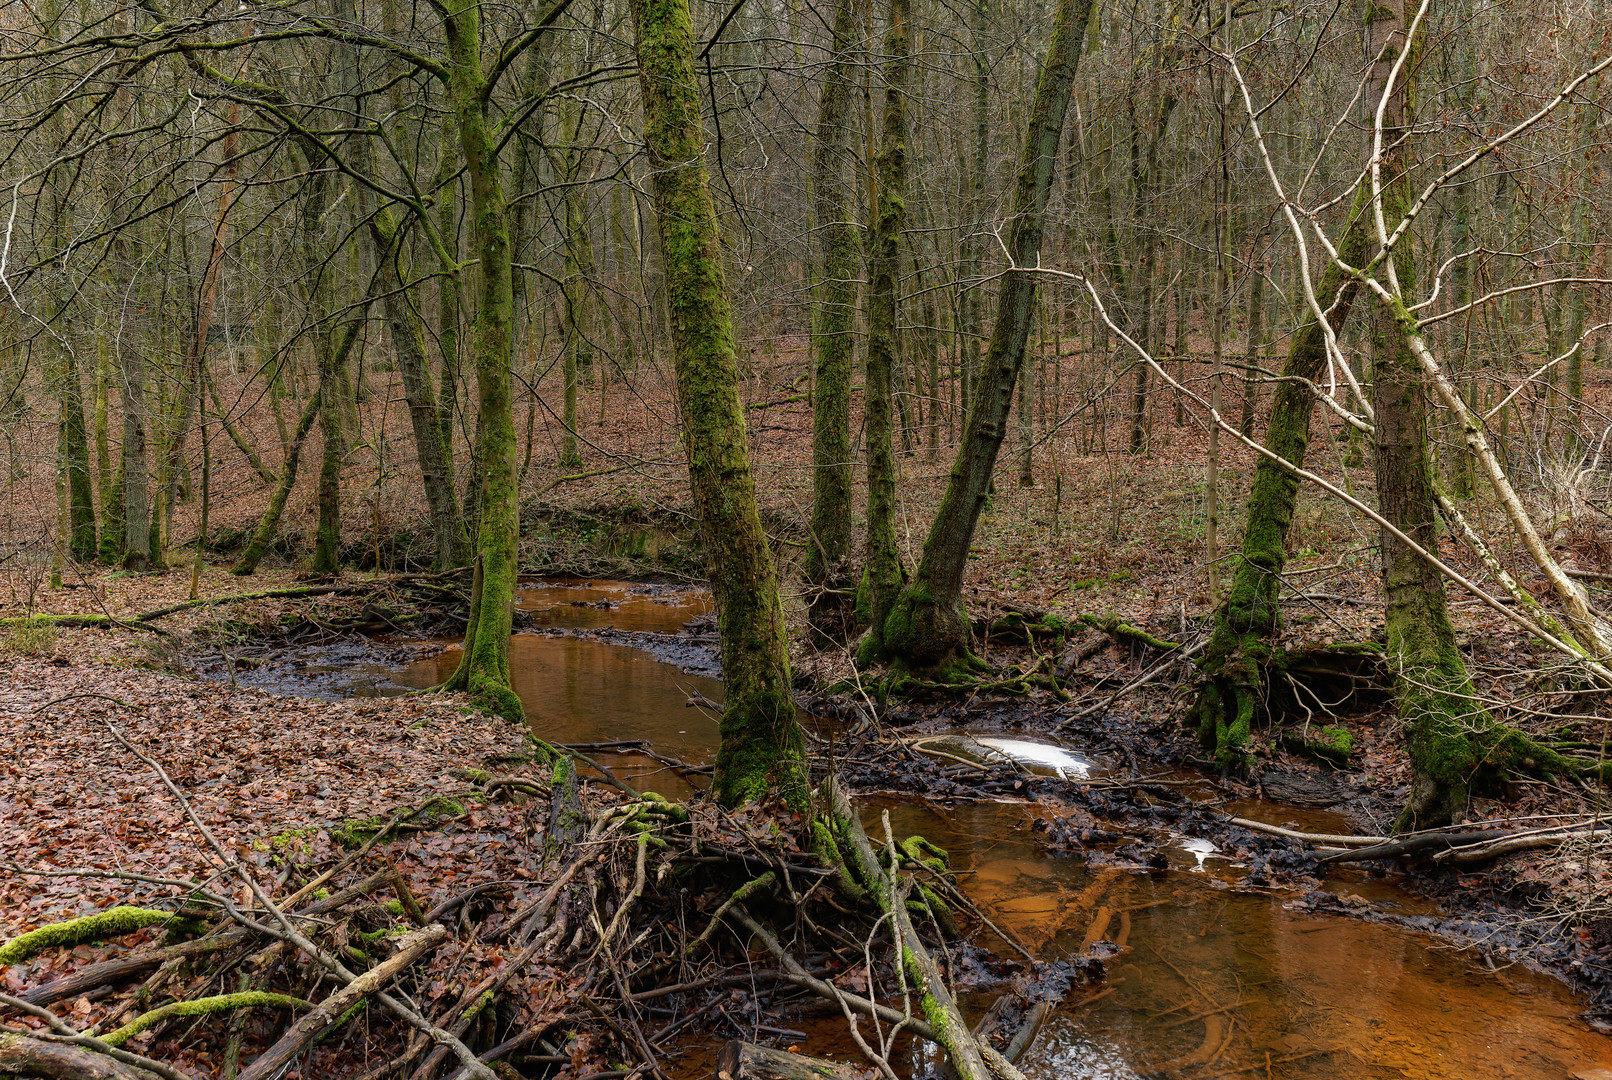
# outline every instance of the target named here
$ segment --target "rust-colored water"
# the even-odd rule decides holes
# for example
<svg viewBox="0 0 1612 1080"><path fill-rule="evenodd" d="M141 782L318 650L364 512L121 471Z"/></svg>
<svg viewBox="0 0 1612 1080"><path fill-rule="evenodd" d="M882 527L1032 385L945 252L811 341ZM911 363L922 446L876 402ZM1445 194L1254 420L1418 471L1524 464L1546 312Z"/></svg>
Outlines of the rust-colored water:
<svg viewBox="0 0 1612 1080"><path fill-rule="evenodd" d="M1418 934L1289 909L1290 895L1235 891L1238 871L1216 856L1175 850L1169 871L1148 874L1098 869L1043 854L1029 826L1036 809L1020 804L982 804L944 809L889 802L867 806L866 824L877 839L886 809L897 837L919 832L949 849L963 889L1003 929L1041 958L1075 956L1099 937L1124 946L1105 983L1077 995L1056 1014L1021 1067L1031 1080L1173 1076L1303 1080L1489 1078L1561 1080L1575 1070L1612 1067L1612 1042L1581 1023L1573 996L1553 979L1516 968L1491 972L1478 959ZM692 692L720 702L720 682L686 675L640 651L595 640L516 635L510 652L515 684L537 734L562 743L648 738L661 752L692 762L709 762L716 743L715 716L685 704ZM522 606L541 603L553 625L675 630L704 599L680 610L614 584L572 582L525 590ZM814 1017L794 1021L809 1052L856 1060L843 1019ZM1338 815L1271 803L1231 807L1236 814L1315 830L1346 831ZM636 784L679 797L690 788L650 758L596 755ZM722 1034L676 1038L681 1059L668 1064L676 1080L704 1078ZM1330 889L1363 895L1384 906L1414 913L1426 904L1356 873L1327 882ZM392 675L398 682L419 687L442 680L458 661L456 648ZM909 1047L898 1056L903 1075L921 1074L934 1064ZM603 599L619 600L616 610L573 607ZM989 1006L984 998L965 1002L974 1011Z"/></svg>
<svg viewBox="0 0 1612 1080"><path fill-rule="evenodd" d="M641 650L591 639L517 634L511 639L510 658L513 687L524 704L529 726L537 736L554 743L583 743L646 739L662 754L695 764L709 764L717 742L716 714L705 707L686 705L695 694L720 704L724 688L719 680L689 675ZM642 755L598 752L590 755L635 787L657 791L671 798L685 798L693 788L668 766ZM456 645L437 656L417 662L390 674L395 683L420 688L439 684L455 671L462 650Z"/></svg>
<svg viewBox="0 0 1612 1080"><path fill-rule="evenodd" d="M542 627L589 629L612 627L623 630L662 632L676 632L691 618L711 610L713 600L706 590L674 590L625 582L576 579L541 579L522 581L516 603Z"/></svg>
<svg viewBox="0 0 1612 1080"><path fill-rule="evenodd" d="M1051 1022L1022 1067L1029 1078L1116 1078L1161 1075L1160 1067L1175 1062L1184 1077L1386 1078L1505 1077L1559 1080L1578 1068L1612 1067L1612 1041L1583 1025L1573 996L1557 980L1516 967L1493 973L1475 956L1441 945L1432 938L1349 919L1289 910L1290 896L1227 889L1234 873L1211 856L1200 874L1191 856L1172 858L1172 870L1155 874L1091 870L1072 860L1043 856L1031 838L1025 806L985 805L945 813L908 805L891 809L896 834L920 832L949 848L967 893L1002 927L1044 958L1075 956L1090 937L1124 943L1126 950L1088 1005L1079 994Z"/></svg>

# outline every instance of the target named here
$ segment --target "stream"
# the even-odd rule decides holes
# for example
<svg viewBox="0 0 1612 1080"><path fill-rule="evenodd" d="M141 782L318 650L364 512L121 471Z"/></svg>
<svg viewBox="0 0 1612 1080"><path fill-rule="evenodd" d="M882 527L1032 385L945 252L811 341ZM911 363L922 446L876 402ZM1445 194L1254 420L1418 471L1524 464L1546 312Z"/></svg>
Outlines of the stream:
<svg viewBox="0 0 1612 1080"><path fill-rule="evenodd" d="M1122 947L1103 982L1072 992L1020 1065L1030 1080L1151 1076L1290 1078L1549 1078L1611 1076L1612 1041L1586 1026L1571 992L1556 979L1517 966L1493 970L1482 958L1427 935L1296 909L1293 893L1237 887L1241 872L1202 841L1181 840L1166 869L1151 873L1086 866L1081 860L1046 855L1032 827L1037 808L1026 802L981 803L938 809L916 803L874 798L864 805L869 832L882 837L885 811L898 837L919 832L948 850L962 889L991 919L1043 960L1081 956L1099 938ZM708 594L617 582L555 580L524 584L519 603L545 632L518 633L510 648L514 682L535 733L553 742L596 743L644 739L663 755L697 764L709 763L716 745L716 715L690 699L721 702L721 682L686 672L640 647L709 611ZM458 664L458 649L443 641L435 654L397 666L367 664L336 655L322 665L336 693L396 693L437 684ZM1401 914L1436 914L1431 904L1357 871L1329 876L1326 888ZM679 799L691 791L684 777L650 756L612 753L604 763L631 784ZM859 1061L841 1018L810 1016L791 1021L809 1053ZM1347 830L1339 818L1276 803L1241 803L1235 813L1327 831ZM677 1041L683 1057L668 1066L676 1080L708 1077L724 1032ZM917 1074L934 1064L909 1045L899 1064ZM964 1000L977 1014L991 997Z"/></svg>

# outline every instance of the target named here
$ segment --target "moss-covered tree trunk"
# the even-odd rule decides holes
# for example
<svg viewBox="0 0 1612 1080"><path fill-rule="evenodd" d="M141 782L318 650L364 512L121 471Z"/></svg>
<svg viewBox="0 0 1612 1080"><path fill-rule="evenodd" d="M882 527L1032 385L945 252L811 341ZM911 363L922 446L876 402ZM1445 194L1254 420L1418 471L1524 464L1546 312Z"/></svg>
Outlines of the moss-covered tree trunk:
<svg viewBox="0 0 1612 1080"><path fill-rule="evenodd" d="M59 459L66 475L70 553L75 560L88 563L97 557L97 523L89 460L88 435L83 406L82 382L73 350L65 347L61 352L57 374Z"/></svg>
<svg viewBox="0 0 1612 1080"><path fill-rule="evenodd" d="M119 372L122 430L120 469L123 481L124 535L123 566L129 569L143 569L149 561L150 519L146 426L145 363L137 344L127 340L127 332L120 334L115 346ZM125 240L121 236L114 244L119 265L130 266ZM126 326L133 299L126 290L122 300L124 310L121 314Z"/></svg>
<svg viewBox="0 0 1612 1080"><path fill-rule="evenodd" d="M1385 598L1386 650L1393 673L1396 704L1406 732L1413 773L1412 789L1396 827L1419 828L1445 824L1465 809L1469 783L1482 765L1508 763L1496 746L1494 721L1476 697L1449 618L1443 577L1385 528L1381 536ZM1402 304L1416 289L1409 229L1375 271L1395 300L1372 296L1372 320L1375 475L1382 517L1426 550L1435 550L1437 505L1428 440L1431 412L1426 371L1414 348L1422 343ZM1376 57L1370 84L1381 121L1372 145L1379 165L1370 180L1380 220L1390 232L1404 217L1409 203L1410 83L1415 64L1407 61L1395 79L1390 71L1403 52L1416 48L1406 32L1405 0L1377 0L1367 24L1368 55Z"/></svg>
<svg viewBox="0 0 1612 1080"><path fill-rule="evenodd" d="M1241 747L1247 742L1261 685L1261 665L1272 656L1266 642L1280 627L1279 591L1300 477L1262 455L1256 462L1243 533L1241 558L1235 563L1229 590L1216 611L1211 639L1198 665L1205 679L1192 712L1202 738L1225 767L1241 763ZM1311 316L1294 333L1273 399L1264 445L1276 455L1300 468L1305 463L1315 400L1308 384L1320 378L1327 361L1326 329ZM1359 293L1359 282L1332 265L1325 270L1315 290L1320 308L1327 312L1334 330L1341 330ZM1339 246L1340 257L1353 266L1360 266L1367 253L1367 225L1361 218L1366 211L1364 193L1356 200Z"/></svg>
<svg viewBox="0 0 1612 1080"><path fill-rule="evenodd" d="M248 576L254 573L273 540L287 500L297 478L302 448L320 410L320 395L317 389L304 406L289 444L281 472L264 513L255 532L232 569L232 573L238 576ZM356 324L346 330L349 335L356 335Z"/></svg>
<svg viewBox="0 0 1612 1080"><path fill-rule="evenodd" d="M860 249L848 177L850 118L850 56L856 33L856 11L852 0L838 0L834 15L832 55L821 93L812 172L814 218L821 249L813 324L815 379L813 402L813 498L810 541L806 550L805 579L814 591L808 605L813 625L835 636L845 633L852 530L851 498L852 468L849 423Z"/></svg>
<svg viewBox="0 0 1612 1080"><path fill-rule="evenodd" d="M480 519L474 547L479 587L475 590L461 663L445 686L467 692L485 708L518 723L525 712L511 685L508 656L518 565L519 531L516 448L510 356L514 311L511 249L506 202L499 169L499 133L488 115L490 88L483 73L478 4L471 0L454 0L442 6L447 44L449 101L469 182L473 249L478 262L478 294L472 340L478 391L478 442L480 458Z"/></svg>
<svg viewBox="0 0 1612 1080"><path fill-rule="evenodd" d="M566 220L564 304L566 326L562 371L563 380L561 445L558 463L562 468L574 468L582 465L577 434L579 427L578 396L582 372L593 364L592 278L593 274L593 254L580 178L573 169L565 199Z"/></svg>
<svg viewBox="0 0 1612 1080"><path fill-rule="evenodd" d="M792 696L785 627L775 568L759 516L738 386L738 367L718 229L703 156L704 138L693 58L693 29L687 0L631 0L644 109L644 134L668 291L675 375L693 496L708 557L717 610L726 692L715 771L715 794L729 806L780 792L790 804L803 807L807 796L802 737Z"/></svg>
<svg viewBox="0 0 1612 1080"><path fill-rule="evenodd" d="M322 442L321 466L316 489L317 519L315 543L310 568L315 574L333 574L339 569L341 538L340 484L342 467L345 456L345 435L338 403L342 397L335 345L334 328L316 333L318 393L323 404L319 413Z"/></svg>
<svg viewBox="0 0 1612 1080"><path fill-rule="evenodd" d="M906 196L907 86L910 75L908 30L909 0L890 0L884 43L884 96L880 142L875 161L874 219L869 256L868 333L864 394L867 485L867 513L864 553L864 576L858 599L858 619L870 628L858 650L863 660L881 656L883 627L902 586L903 570L897 545L895 514L896 469L893 443L895 379L900 346L898 290Z"/></svg>
<svg viewBox="0 0 1612 1080"><path fill-rule="evenodd" d="M882 645L886 657L916 668L942 671L969 658L969 629L960 591L973 534L986 499L1023 362L1037 289L1032 272L1006 274L1000 286L997 315L986 355L981 365L971 408L943 499L927 538L919 566L885 620ZM1038 82L1016 176L1007 249L1016 267L1034 266L1039 260L1045 212L1057 160L1067 106L1078 67L1091 0L1059 0L1052 38Z"/></svg>

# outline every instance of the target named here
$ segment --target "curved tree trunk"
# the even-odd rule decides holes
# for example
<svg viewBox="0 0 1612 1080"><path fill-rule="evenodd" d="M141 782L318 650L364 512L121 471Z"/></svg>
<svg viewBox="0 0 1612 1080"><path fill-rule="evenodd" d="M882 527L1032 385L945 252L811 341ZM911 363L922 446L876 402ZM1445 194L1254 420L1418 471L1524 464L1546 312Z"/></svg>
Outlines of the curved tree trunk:
<svg viewBox="0 0 1612 1080"><path fill-rule="evenodd" d="M296 482L302 448L320 410L320 393L316 390L302 410L278 480L256 531L232 569L236 576L247 576L254 573L267 549L272 542L289 495ZM349 328L349 334L357 334L355 326Z"/></svg>
<svg viewBox="0 0 1612 1080"><path fill-rule="evenodd" d="M1240 559L1236 562L1229 590L1216 611L1214 628L1198 667L1205 680L1192 711L1202 737L1224 767L1239 764L1260 695L1261 663L1271 655L1265 641L1281 627L1278 594L1300 478L1262 455L1257 461L1249 498ZM1305 462L1315 400L1308 384L1320 378L1326 364L1325 328L1311 317L1295 332L1275 392L1264 445L1273 453L1301 468ZM1315 289L1320 308L1331 313L1332 328L1341 331L1360 289L1359 281L1346 275L1334 264L1327 267ZM1358 195L1338 248L1340 257L1354 267L1363 263L1367 250L1365 194Z"/></svg>
<svg viewBox="0 0 1612 1080"><path fill-rule="evenodd" d="M808 604L813 626L839 637L848 632L846 592L850 577L845 564L850 559L852 528L851 504L852 470L849 423L860 247L847 177L849 129L850 55L856 32L856 10L851 0L837 0L833 33L833 54L822 90L813 164L813 209L821 247L817 301L814 312L815 386L813 400L813 504L805 567L805 581L815 589Z"/></svg>
<svg viewBox="0 0 1612 1080"><path fill-rule="evenodd" d="M943 499L925 544L921 563L883 624L884 656L916 668L942 671L970 658L968 625L961 598L963 576L972 537L985 502L1023 362L1037 287L1033 273L1007 273L1000 286L998 311L990 343L978 377L973 403ZM1069 96L1076 75L1091 5L1090 0L1059 0L1053 36L1038 83L1015 184L1008 249L1015 266L1034 266L1039 258L1045 212L1058 155Z"/></svg>
<svg viewBox="0 0 1612 1080"><path fill-rule="evenodd" d="M717 224L703 156L704 137L693 59L693 33L687 0L631 0L644 105L644 133L669 296L675 376L694 500L707 553L716 603L726 691L713 784L718 799L731 806L779 792L793 807L804 809L807 797L803 742L792 697L785 626L774 564L761 523L749 461L730 308Z"/></svg>

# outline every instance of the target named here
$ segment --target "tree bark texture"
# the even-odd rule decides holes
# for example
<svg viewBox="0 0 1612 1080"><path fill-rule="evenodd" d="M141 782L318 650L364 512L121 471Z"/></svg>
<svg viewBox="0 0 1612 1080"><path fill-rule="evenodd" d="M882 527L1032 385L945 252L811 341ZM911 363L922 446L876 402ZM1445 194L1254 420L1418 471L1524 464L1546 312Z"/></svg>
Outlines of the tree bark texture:
<svg viewBox="0 0 1612 1080"><path fill-rule="evenodd" d="M455 490L453 461L443 440L420 319L400 285L408 275L399 273L397 261L403 257L402 245L398 243L397 228L390 212L382 207L370 219L370 234L375 244L379 286L416 445L416 453L432 526L436 555L434 567L438 570L465 564L470 544Z"/></svg>
<svg viewBox="0 0 1612 1080"><path fill-rule="evenodd" d="M516 450L510 358L513 311L512 258L506 203L499 170L499 135L488 115L488 88L482 68L479 6L472 0L456 0L444 6L449 74L449 98L469 183L473 249L478 261L479 291L473 335L478 394L478 444L480 460L480 520L475 544L481 584L473 601L461 664L445 686L470 693L483 707L518 723L524 716L523 706L511 687L508 656L518 567L519 529Z"/></svg>
<svg viewBox="0 0 1612 1080"><path fill-rule="evenodd" d="M908 32L909 0L890 0L884 43L884 99L880 143L875 161L874 226L869 260L868 337L864 391L867 486L867 515L864 554L864 575L858 598L858 619L870 628L858 655L869 660L881 654L883 626L901 589L903 574L896 533L896 468L893 441L895 380L900 346L898 296L906 194L907 86L911 74Z"/></svg>
<svg viewBox="0 0 1612 1080"><path fill-rule="evenodd" d="M772 556L761 524L749 459L730 306L715 215L703 154L704 135L693 58L693 28L687 0L632 0L644 111L644 133L667 284L676 386L694 500L708 556L718 619L726 692L714 778L714 793L729 806L779 792L793 805L803 807L807 795L802 734L795 717L782 606Z"/></svg>

